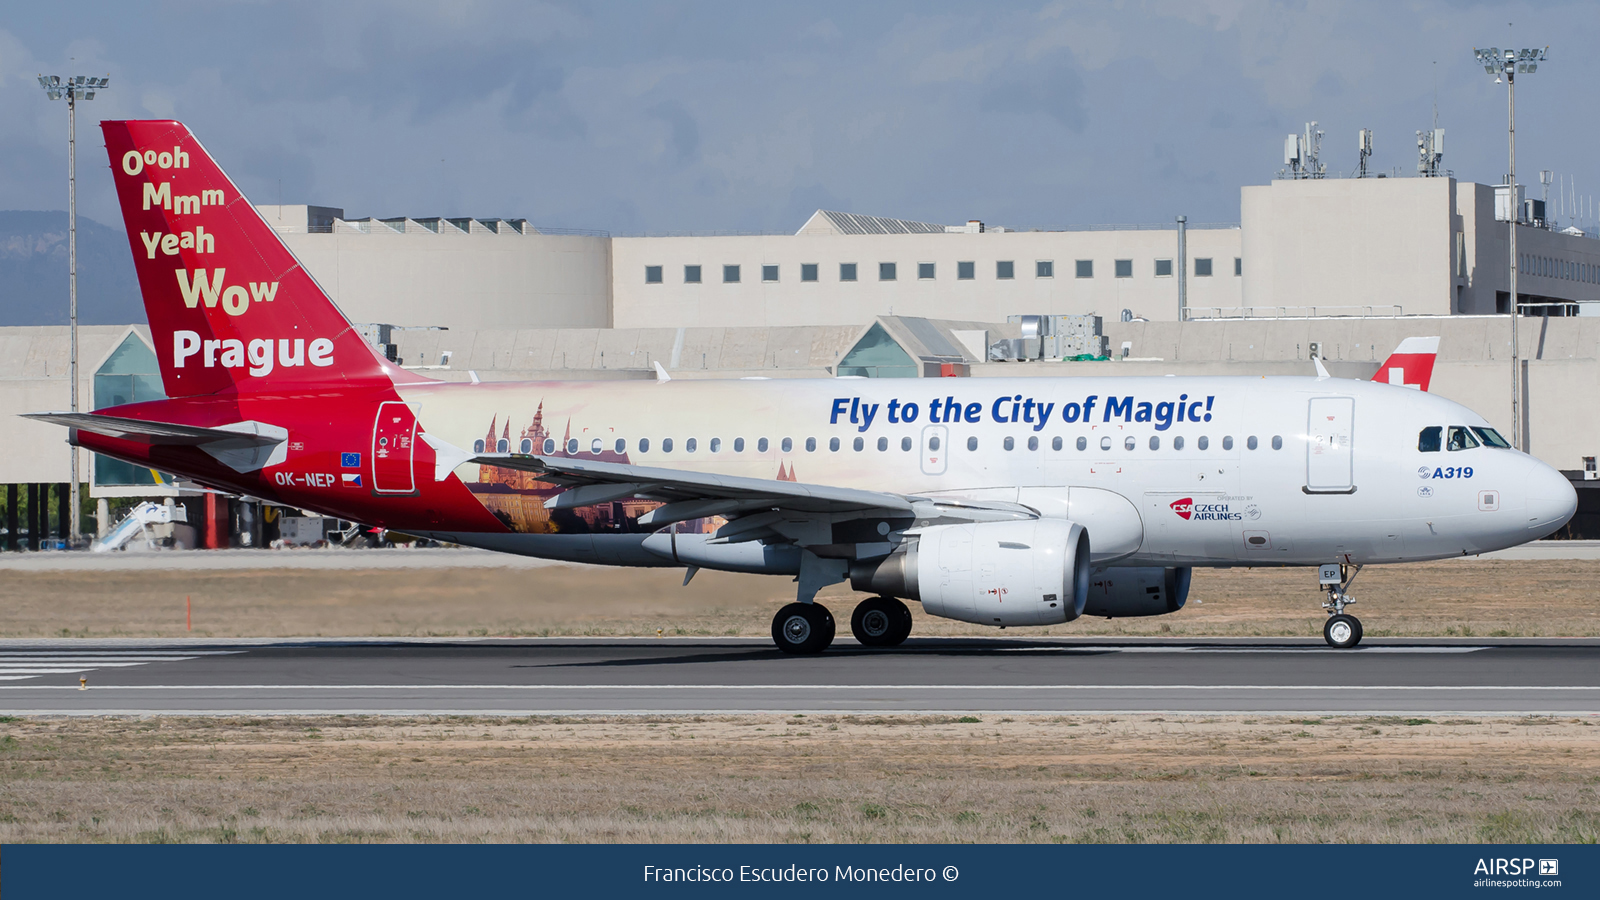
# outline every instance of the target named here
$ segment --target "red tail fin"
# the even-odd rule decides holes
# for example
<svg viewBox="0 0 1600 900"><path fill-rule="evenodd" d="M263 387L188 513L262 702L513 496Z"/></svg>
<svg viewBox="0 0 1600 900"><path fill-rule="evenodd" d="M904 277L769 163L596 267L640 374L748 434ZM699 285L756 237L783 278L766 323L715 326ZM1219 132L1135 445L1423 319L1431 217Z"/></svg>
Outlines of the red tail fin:
<svg viewBox="0 0 1600 900"><path fill-rule="evenodd" d="M1428 391L1440 341L1438 336L1428 337L1411 337L1404 339L1380 367L1373 377L1374 382L1384 383Z"/></svg>
<svg viewBox="0 0 1600 900"><path fill-rule="evenodd" d="M185 126L175 121L106 121L102 128L167 393L174 397L237 391L277 390L410 380L405 372L389 365L365 342Z"/></svg>

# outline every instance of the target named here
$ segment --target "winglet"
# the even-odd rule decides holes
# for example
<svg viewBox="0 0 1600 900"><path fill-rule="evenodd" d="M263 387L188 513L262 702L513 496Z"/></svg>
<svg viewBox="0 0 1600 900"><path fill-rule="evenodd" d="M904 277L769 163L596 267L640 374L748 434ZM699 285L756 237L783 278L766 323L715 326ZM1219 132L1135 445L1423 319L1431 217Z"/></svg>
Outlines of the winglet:
<svg viewBox="0 0 1600 900"><path fill-rule="evenodd" d="M661 384L666 383L672 380L670 376L658 360L653 363L656 374L656 383Z"/></svg>
<svg viewBox="0 0 1600 900"><path fill-rule="evenodd" d="M1328 379L1330 376L1320 357L1312 357L1317 374L1318 380Z"/></svg>
<svg viewBox="0 0 1600 900"><path fill-rule="evenodd" d="M1429 389L1439 347L1440 338L1436 336L1426 337L1409 337L1403 340L1374 374L1372 381L1420 390L1425 392Z"/></svg>

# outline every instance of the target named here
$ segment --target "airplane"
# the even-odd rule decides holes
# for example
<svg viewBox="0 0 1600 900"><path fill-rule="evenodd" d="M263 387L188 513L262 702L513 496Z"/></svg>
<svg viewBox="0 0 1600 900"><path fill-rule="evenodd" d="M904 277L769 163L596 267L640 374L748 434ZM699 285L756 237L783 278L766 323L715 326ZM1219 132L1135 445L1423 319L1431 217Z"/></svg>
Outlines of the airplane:
<svg viewBox="0 0 1600 900"><path fill-rule="evenodd" d="M895 647L912 632L911 600L926 614L997 627L1054 625L1089 616L1126 617L1172 614L1185 606L1194 567L1316 566L1329 646L1353 649L1364 636L1348 588L1363 566L1473 555L1518 545L1554 533L1576 512L1576 491L1562 474L1510 444L1472 410L1427 392L1439 338L1408 338L1370 381L1329 378L1320 360L1306 377L1025 377L940 379L674 380L658 363L655 381L445 383L396 366L365 341L185 126L176 121L106 121L101 124L168 398L82 413L29 414L68 427L71 444L224 491L459 545L571 562L685 569L685 584L702 568L793 577L797 597L774 614L772 640L785 653L820 653L832 643L837 625L816 592L840 582L868 595L851 614L851 633L865 647Z"/></svg>

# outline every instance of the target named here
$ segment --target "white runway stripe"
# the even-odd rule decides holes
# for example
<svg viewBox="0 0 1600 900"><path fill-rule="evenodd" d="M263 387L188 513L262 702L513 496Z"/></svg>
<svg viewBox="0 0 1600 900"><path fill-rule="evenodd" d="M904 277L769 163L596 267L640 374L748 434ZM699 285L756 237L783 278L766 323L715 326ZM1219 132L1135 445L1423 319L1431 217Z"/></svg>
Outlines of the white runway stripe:
<svg viewBox="0 0 1600 900"><path fill-rule="evenodd" d="M107 668L126 668L140 666L155 662L174 662L191 660L203 656L233 654L241 651L197 651L190 653L175 653L171 651L109 651L102 653L91 651L68 653L45 651L13 651L0 654L0 680L14 681L54 674L79 674Z"/></svg>

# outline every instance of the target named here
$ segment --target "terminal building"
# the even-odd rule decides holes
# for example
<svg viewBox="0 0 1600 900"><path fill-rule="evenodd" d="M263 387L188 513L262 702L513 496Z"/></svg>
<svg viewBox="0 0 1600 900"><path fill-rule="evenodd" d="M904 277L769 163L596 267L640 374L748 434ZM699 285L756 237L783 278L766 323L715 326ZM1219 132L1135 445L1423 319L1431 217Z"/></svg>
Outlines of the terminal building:
<svg viewBox="0 0 1600 900"><path fill-rule="evenodd" d="M1510 432L1509 219L1518 218L1520 340L1525 369L1525 448L1580 481L1591 478L1600 440L1592 417L1574 413L1574 400L1600 390L1600 319L1580 314L1600 300L1600 240L1576 228L1556 230L1539 204L1506 188L1441 177L1287 178L1241 189L1239 223L1163 223L1016 231L1000 223L938 224L819 210L789 235L626 236L537 227L525 220L423 217L347 219L342 209L318 206L259 206L259 211L370 341L398 362L445 380L648 378L658 362L679 377L902 377L1124 374L1304 374L1319 356L1336 375L1367 378L1403 337L1438 334L1443 339L1432 390L1468 405ZM68 406L67 330L44 327L0 329L0 481L9 497L68 480L63 430L13 415ZM81 327L79 399L85 409L160 397L161 384L147 328ZM186 488L115 462L84 459L80 466L95 499L184 494ZM1586 490L1572 533L1600 533ZM1080 332L1094 322L1092 345Z"/></svg>

